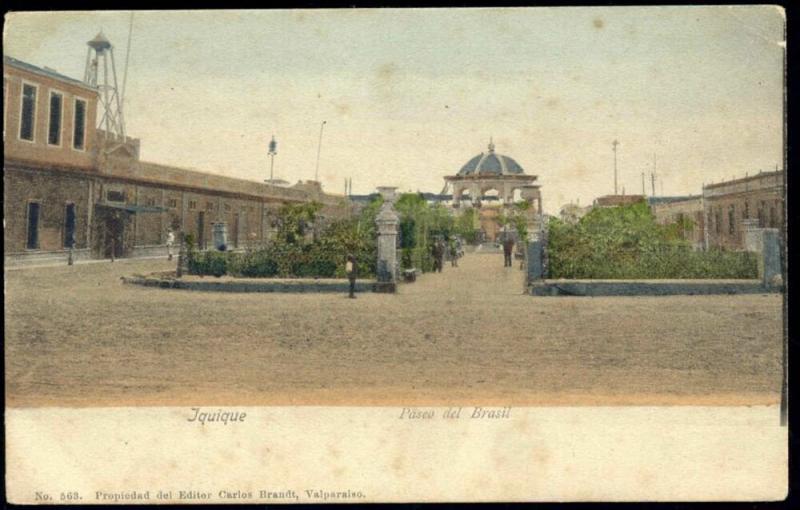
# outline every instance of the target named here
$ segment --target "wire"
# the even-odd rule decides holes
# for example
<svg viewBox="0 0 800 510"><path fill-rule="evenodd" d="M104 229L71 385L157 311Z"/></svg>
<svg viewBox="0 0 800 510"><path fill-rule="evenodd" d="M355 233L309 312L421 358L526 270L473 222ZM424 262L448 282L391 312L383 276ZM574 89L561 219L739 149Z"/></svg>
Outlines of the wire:
<svg viewBox="0 0 800 510"><path fill-rule="evenodd" d="M129 31L126 52L126 58L125 65L123 73L123 82L120 101L120 104L124 107L126 85L127 81L127 76L130 53L132 36L132 32L134 13L132 10L130 18Z"/></svg>

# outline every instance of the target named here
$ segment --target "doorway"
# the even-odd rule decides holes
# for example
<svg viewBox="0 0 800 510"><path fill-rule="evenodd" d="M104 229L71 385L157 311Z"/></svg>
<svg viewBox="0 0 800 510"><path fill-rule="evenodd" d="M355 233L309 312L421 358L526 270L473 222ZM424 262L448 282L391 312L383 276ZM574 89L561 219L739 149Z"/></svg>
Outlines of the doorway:
<svg viewBox="0 0 800 510"><path fill-rule="evenodd" d="M28 217L27 240L26 245L27 249L34 250L39 248L39 237L38 233L40 210L40 204L36 202L28 202Z"/></svg>
<svg viewBox="0 0 800 510"><path fill-rule="evenodd" d="M233 246L238 249L239 243L239 215L237 212L233 217L232 240Z"/></svg>
<svg viewBox="0 0 800 510"><path fill-rule="evenodd" d="M198 212L197 226L198 230L197 241L198 249L203 250L206 248L205 243L205 213L205 211Z"/></svg>
<svg viewBox="0 0 800 510"><path fill-rule="evenodd" d="M66 204L64 220L64 248L74 247L75 239L75 229L76 223L75 204Z"/></svg>
<svg viewBox="0 0 800 510"><path fill-rule="evenodd" d="M124 256L124 221L115 213L111 213L106 216L104 234L105 241L103 245L104 249L103 258L120 258Z"/></svg>

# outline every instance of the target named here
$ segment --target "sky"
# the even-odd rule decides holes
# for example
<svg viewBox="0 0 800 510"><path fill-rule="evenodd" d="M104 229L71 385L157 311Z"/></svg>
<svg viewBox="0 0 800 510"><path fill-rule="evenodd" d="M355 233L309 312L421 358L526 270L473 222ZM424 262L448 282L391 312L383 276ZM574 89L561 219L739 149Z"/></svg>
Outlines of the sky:
<svg viewBox="0 0 800 510"><path fill-rule="evenodd" d="M614 139L618 140L617 161L620 193L642 193L642 172L646 172L648 196L655 162L657 195L698 194L704 184L783 167L784 13L772 6L607 7L471 9L367 9L251 11L143 11L131 12L57 12L17 13L7 16L3 40L6 55L77 78L83 78L87 43L101 30L113 43L120 85L127 66L124 102L127 135L141 139L143 160L254 180L269 178L268 143L273 134L279 144L273 174L290 182L314 178L319 150L319 179L326 191L344 193L344 179L352 178L354 194L367 194L379 186L396 186L402 191L442 191L445 175L453 175L473 156L486 150L491 136L499 153L510 156L541 183L545 212L555 213L567 202L590 204L593 198L614 192ZM326 122L319 147L321 121Z"/></svg>

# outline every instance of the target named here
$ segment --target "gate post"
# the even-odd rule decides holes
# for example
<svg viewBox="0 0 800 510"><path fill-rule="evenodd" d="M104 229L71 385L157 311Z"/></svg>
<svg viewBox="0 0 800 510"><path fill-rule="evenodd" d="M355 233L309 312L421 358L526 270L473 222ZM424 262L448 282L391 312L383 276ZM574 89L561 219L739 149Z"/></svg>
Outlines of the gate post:
<svg viewBox="0 0 800 510"><path fill-rule="evenodd" d="M760 265L762 281L765 287L770 288L781 288L783 284L780 238L778 229L770 228L762 229L762 247L760 257Z"/></svg>
<svg viewBox="0 0 800 510"><path fill-rule="evenodd" d="M177 261L176 273L176 277L179 278L183 277L184 272L188 272L188 263L186 255L186 234L181 230L179 233L179 249Z"/></svg>
<svg viewBox="0 0 800 510"><path fill-rule="evenodd" d="M378 233L377 254L377 282L375 292L395 293L398 269L396 248L399 220L397 213L394 207L395 193L396 187L379 187L378 190L384 198L384 202L376 218L376 225Z"/></svg>

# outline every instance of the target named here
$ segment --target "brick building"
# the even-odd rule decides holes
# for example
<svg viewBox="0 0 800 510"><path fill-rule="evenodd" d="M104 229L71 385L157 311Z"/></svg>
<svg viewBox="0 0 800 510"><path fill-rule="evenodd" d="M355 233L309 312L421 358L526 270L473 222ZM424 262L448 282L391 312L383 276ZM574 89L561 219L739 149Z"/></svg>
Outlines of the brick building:
<svg viewBox="0 0 800 510"><path fill-rule="evenodd" d="M784 223L784 186L785 173L783 170L764 172L742 178L703 186L703 207L706 223L706 246L736 250L745 249L744 232L748 224L762 228L778 228L781 232L785 232Z"/></svg>
<svg viewBox="0 0 800 510"><path fill-rule="evenodd" d="M139 157L140 140L130 138L120 139L95 127L98 110L98 90L81 81L4 56L4 254L7 263L65 258L72 239L76 258L105 258L162 254L166 252L166 235L170 228L192 233L203 248L211 244L213 222L227 222L229 243L232 247L267 240L273 230L272 217L281 204L317 201L323 205L322 218L347 214L351 207L345 197L324 193L318 183L309 181L289 187L277 186L141 161Z"/></svg>

